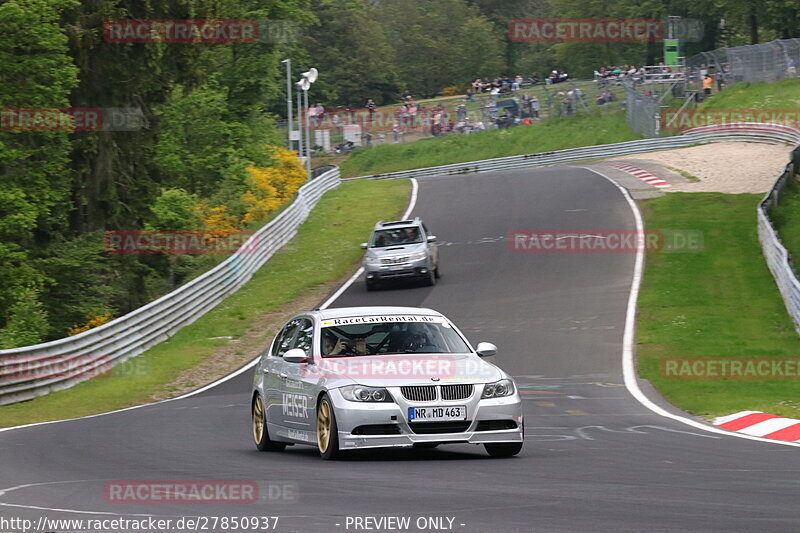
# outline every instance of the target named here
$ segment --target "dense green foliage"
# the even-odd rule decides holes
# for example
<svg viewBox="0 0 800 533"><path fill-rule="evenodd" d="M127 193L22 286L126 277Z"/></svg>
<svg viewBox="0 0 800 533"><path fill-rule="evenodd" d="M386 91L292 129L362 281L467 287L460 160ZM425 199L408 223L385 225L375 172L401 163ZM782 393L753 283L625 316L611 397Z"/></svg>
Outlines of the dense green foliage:
<svg viewBox="0 0 800 533"><path fill-rule="evenodd" d="M266 147L284 143L274 121L285 115L285 73L280 59L291 57L295 74L315 65L321 72L309 95L326 106L361 105L370 97L379 105L395 103L403 93L425 98L441 93L446 86L461 91L474 77L543 74L555 68L586 77L596 66L618 63L650 63L660 59L660 44L518 43L507 38L508 20L520 18L599 17L663 18L670 14L699 19L706 29L700 42L686 44L685 55L720 46L800 36L800 10L795 0L765 0L757 4L748 0L689 1L597 0L5 0L0 5L0 109L37 108L138 108L143 127L96 131L0 129L0 348L58 338L77 325L96 324L99 317L117 316L141 306L211 266L219 257L109 255L103 251L103 232L119 230L221 229L251 227L288 196L265 181L278 166L274 151ZM222 43L114 43L104 37L104 22L116 20L215 19L255 20L297 28L283 39ZM535 151L542 146L557 148L556 139L506 142L486 134L469 141L490 144L473 150L470 158L498 154L509 147L516 151ZM353 159L352 168L375 169L379 166L365 155ZM419 162L443 143L420 146Z"/></svg>

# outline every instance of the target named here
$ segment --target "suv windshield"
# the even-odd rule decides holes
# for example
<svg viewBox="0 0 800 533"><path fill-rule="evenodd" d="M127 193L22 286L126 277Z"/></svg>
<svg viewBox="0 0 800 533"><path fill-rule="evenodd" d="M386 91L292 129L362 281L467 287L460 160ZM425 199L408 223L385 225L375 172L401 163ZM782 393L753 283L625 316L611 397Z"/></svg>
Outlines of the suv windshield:
<svg viewBox="0 0 800 533"><path fill-rule="evenodd" d="M330 319L322 321L321 354L325 357L338 357L352 355L386 355L410 353L465 353L470 351L467 344L443 316L412 315L410 316L370 316Z"/></svg>
<svg viewBox="0 0 800 533"><path fill-rule="evenodd" d="M395 228L378 230L373 233L370 245L371 248L376 248L400 245L420 243L423 242L421 233L419 227L414 227Z"/></svg>

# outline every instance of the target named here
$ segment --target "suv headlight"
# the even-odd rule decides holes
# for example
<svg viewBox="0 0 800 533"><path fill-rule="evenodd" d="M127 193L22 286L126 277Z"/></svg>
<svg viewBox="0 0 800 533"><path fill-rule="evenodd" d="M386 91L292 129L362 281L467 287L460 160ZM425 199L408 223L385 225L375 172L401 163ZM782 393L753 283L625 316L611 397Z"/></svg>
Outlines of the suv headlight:
<svg viewBox="0 0 800 533"><path fill-rule="evenodd" d="M366 264L371 265L376 265L381 263L381 258L373 256L366 256L365 259Z"/></svg>
<svg viewBox="0 0 800 533"><path fill-rule="evenodd" d="M502 397L513 395L515 391L514 383L509 379L502 379L502 380L485 385L481 398L482 399Z"/></svg>
<svg viewBox="0 0 800 533"><path fill-rule="evenodd" d="M387 389L357 385L352 385L350 386L346 386L339 389L346 400L358 402L393 402L393 399Z"/></svg>
<svg viewBox="0 0 800 533"><path fill-rule="evenodd" d="M415 252L417 253L413 253L409 254L409 261L413 261L420 260L426 258L427 254L426 252Z"/></svg>

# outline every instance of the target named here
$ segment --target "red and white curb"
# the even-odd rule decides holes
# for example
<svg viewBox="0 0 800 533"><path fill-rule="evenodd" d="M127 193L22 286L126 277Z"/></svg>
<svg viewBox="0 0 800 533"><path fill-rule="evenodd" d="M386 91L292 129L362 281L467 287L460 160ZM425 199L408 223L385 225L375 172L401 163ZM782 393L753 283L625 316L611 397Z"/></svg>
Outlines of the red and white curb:
<svg viewBox="0 0 800 533"><path fill-rule="evenodd" d="M800 420L786 418L755 411L745 411L714 419L713 424L721 428L763 438L793 442L800 442Z"/></svg>
<svg viewBox="0 0 800 533"><path fill-rule="evenodd" d="M654 187L659 188L664 188L672 186L668 182L655 176L649 172L640 168L620 163L609 163L614 167L634 176Z"/></svg>

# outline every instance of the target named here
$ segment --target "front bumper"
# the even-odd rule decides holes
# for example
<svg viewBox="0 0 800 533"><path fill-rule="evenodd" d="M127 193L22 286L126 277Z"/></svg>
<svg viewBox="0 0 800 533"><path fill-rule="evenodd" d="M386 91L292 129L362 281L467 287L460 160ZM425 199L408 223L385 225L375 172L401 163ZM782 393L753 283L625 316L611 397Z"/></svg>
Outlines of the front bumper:
<svg viewBox="0 0 800 533"><path fill-rule="evenodd" d="M468 443L475 444L523 441L523 420L521 402L518 392L511 396L503 398L479 400L481 387L476 387L476 391L471 398L464 400L440 401L424 403L407 402L402 396L398 387L387 387L396 401L392 403L362 403L345 400L337 389L329 392L335 411L341 450L386 447L409 447L416 444L435 443ZM408 407L444 406L465 405L467 409L467 418L457 430L445 432L448 425L435 422L408 423ZM357 434L366 428L382 434ZM496 429L496 427L514 424L513 429ZM436 429L436 433L427 433L431 429Z"/></svg>
<svg viewBox="0 0 800 533"><path fill-rule="evenodd" d="M427 259L424 258L419 260L399 264L389 265L372 265L364 264L366 279L373 281L417 277L421 278L428 276L430 271Z"/></svg>

